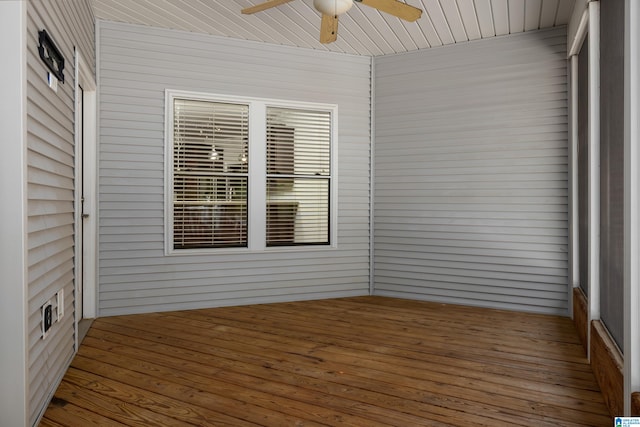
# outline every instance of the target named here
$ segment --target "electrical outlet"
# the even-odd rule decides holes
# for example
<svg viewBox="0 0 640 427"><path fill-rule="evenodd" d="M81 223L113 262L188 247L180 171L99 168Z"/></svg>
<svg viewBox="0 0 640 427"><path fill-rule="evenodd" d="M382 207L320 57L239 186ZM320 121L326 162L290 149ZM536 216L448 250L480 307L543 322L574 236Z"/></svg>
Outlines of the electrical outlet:
<svg viewBox="0 0 640 427"><path fill-rule="evenodd" d="M65 290L61 289L56 293L57 307L57 321L60 322L64 315L64 291Z"/></svg>
<svg viewBox="0 0 640 427"><path fill-rule="evenodd" d="M58 88L58 78L55 76L50 72L48 72L47 79L48 84L51 89L55 92L57 92Z"/></svg>
<svg viewBox="0 0 640 427"><path fill-rule="evenodd" d="M53 309L51 301L48 301L41 307L42 319L41 323L42 327L42 338L45 339L51 327L53 322Z"/></svg>

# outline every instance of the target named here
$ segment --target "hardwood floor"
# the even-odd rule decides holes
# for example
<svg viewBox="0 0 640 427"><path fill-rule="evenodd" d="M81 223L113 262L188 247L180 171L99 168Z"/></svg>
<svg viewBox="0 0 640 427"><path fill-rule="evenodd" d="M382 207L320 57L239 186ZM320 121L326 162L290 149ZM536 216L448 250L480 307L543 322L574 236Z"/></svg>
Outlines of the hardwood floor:
<svg viewBox="0 0 640 427"><path fill-rule="evenodd" d="M43 418L41 426L129 425L134 426L257 426L491 426L608 426L613 425L570 319L378 297L353 298L135 315L96 319Z"/></svg>

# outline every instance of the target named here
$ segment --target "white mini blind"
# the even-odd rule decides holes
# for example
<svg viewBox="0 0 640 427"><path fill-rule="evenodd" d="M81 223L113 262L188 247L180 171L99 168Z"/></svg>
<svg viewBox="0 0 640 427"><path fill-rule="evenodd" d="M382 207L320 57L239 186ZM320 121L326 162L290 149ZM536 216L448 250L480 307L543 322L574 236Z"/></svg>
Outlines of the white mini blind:
<svg viewBox="0 0 640 427"><path fill-rule="evenodd" d="M247 245L248 143L248 123L249 109L248 105L181 99L174 99L173 166L173 248L178 249L224 247L242 247Z"/></svg>
<svg viewBox="0 0 640 427"><path fill-rule="evenodd" d="M331 112L268 107L267 112L267 246L322 244L330 243L331 138Z"/></svg>

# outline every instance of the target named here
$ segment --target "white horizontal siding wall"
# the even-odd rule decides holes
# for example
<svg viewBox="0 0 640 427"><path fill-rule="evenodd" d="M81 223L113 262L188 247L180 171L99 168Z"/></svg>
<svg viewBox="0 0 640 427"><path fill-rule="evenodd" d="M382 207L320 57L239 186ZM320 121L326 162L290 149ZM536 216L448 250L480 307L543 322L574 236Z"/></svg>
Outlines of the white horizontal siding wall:
<svg viewBox="0 0 640 427"><path fill-rule="evenodd" d="M132 313L367 294L369 283L370 59L175 31L107 22L98 22L99 72L99 315L103 316ZM224 253L192 256L164 256L164 114L165 88L225 95L337 104L339 109L338 174L338 248L237 254Z"/></svg>
<svg viewBox="0 0 640 427"><path fill-rule="evenodd" d="M546 313L567 314L567 267L568 203L566 35L564 28L514 35L394 56L375 58L375 264L375 293L382 295Z"/></svg>
<svg viewBox="0 0 640 427"><path fill-rule="evenodd" d="M74 2L28 1L27 7L27 145L28 181L27 185L28 209L28 283L29 413L29 420L33 425L46 406L74 353L74 212L75 114L74 47L78 49L92 71L94 66L94 19L89 1L79 0ZM38 31L46 29L65 58L65 82L58 84L57 93L49 88L47 82L47 69L38 53ZM64 289L65 299L65 315L60 322L55 322L45 340L41 339L41 306L51 298L55 307L55 293Z"/></svg>

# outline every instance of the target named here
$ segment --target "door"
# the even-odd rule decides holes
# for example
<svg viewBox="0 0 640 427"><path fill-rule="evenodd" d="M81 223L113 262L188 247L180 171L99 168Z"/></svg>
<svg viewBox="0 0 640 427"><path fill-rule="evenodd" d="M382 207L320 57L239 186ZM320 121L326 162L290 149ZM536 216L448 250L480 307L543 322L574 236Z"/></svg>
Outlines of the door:
<svg viewBox="0 0 640 427"><path fill-rule="evenodd" d="M76 141L76 155L78 158L76 175L77 179L76 188L79 192L76 197L79 197L80 219L77 226L76 239L77 251L80 255L76 260L76 279L77 283L76 290L75 303L76 317L81 321L84 317L83 298L86 279L84 271L85 255L84 224L89 215L85 213L84 200L85 188L84 165L84 146L85 142L84 133L84 90L82 84L78 84L77 89L77 102L76 106L77 110L76 116L78 121L76 128L78 135Z"/></svg>
<svg viewBox="0 0 640 427"><path fill-rule="evenodd" d="M96 318L97 308L96 289L97 285L96 264L96 218L97 214L96 199L96 87L92 72L76 50L76 81L75 118L76 122L75 155L75 259L75 280L74 313L76 324L76 340L83 332L83 328L79 328L80 322L84 319Z"/></svg>

